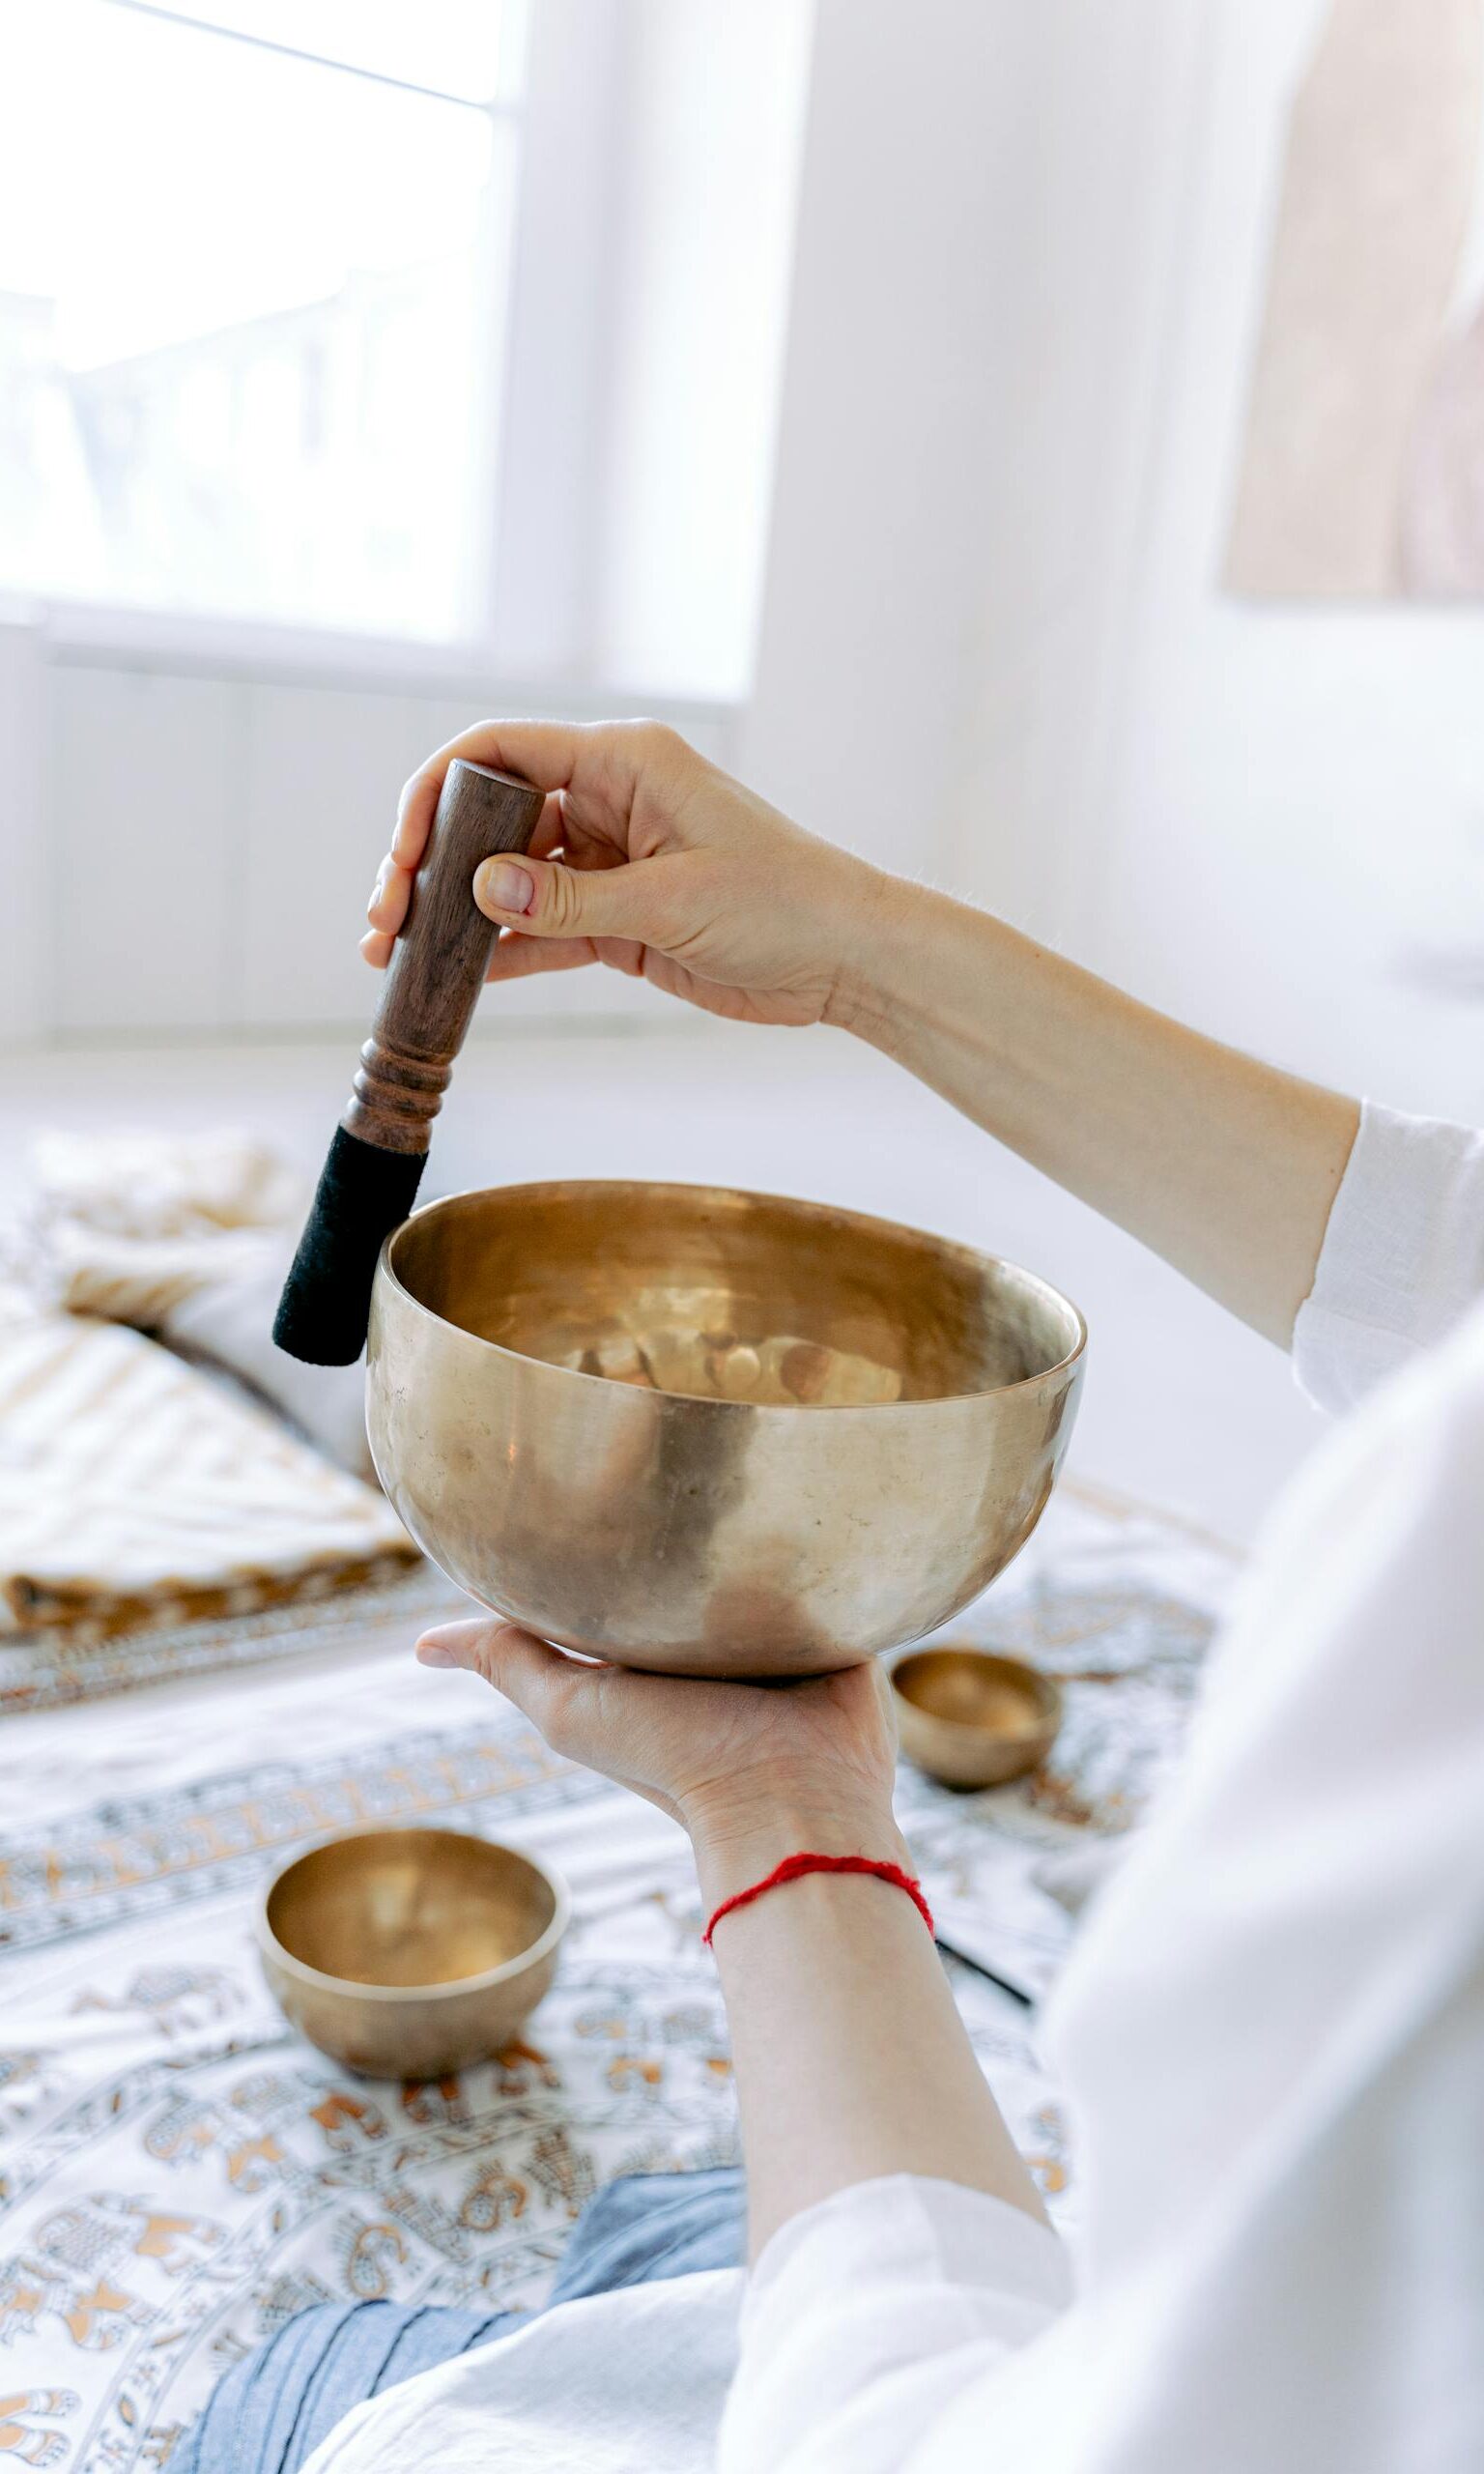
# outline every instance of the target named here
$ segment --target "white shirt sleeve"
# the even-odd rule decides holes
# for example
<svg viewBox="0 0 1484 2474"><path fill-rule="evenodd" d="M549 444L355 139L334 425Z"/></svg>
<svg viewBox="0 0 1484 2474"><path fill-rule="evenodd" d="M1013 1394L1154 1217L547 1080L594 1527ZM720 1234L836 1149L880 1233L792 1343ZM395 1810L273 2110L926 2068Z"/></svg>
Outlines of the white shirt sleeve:
<svg viewBox="0 0 1484 2474"><path fill-rule="evenodd" d="M897 2474L926 2425L957 2394L1054 2321L1070 2298L1070 2275L1061 2241L1022 2210L986 2195L950 2183L900 2175L849 2187L785 2224L765 2248L754 2272L741 2317L739 2365L723 2426L716 2474Z"/></svg>
<svg viewBox="0 0 1484 2474"><path fill-rule="evenodd" d="M1353 1152L1330 1213L1310 1296L1297 1317L1293 1345L1295 1371L1304 1391L1322 1410L1344 1411L1416 1352L1445 1338L1484 1289L1484 1133L1438 1120L1407 1116L1366 1101Z"/></svg>

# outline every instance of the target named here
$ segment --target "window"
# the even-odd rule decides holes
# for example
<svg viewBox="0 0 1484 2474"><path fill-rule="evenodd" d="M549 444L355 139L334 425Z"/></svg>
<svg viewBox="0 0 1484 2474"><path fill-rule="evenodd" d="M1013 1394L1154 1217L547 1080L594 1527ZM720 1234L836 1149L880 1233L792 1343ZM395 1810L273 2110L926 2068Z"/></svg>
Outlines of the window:
<svg viewBox="0 0 1484 2474"><path fill-rule="evenodd" d="M521 106L521 11L494 0L198 0L176 8L130 0L36 0L0 28L0 589L42 597L442 641L471 640L489 628L498 433Z"/></svg>
<svg viewBox="0 0 1484 2474"><path fill-rule="evenodd" d="M0 587L67 656L268 674L496 687L729 702L748 692L760 601L812 36L810 0L0 0Z"/></svg>

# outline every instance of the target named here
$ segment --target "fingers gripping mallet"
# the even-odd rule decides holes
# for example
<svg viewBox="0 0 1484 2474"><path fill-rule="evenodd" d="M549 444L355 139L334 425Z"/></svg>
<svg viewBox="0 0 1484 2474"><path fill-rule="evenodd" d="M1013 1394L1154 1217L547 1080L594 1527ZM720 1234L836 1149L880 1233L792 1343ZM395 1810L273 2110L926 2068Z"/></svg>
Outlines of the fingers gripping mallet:
<svg viewBox="0 0 1484 2474"><path fill-rule="evenodd" d="M301 1361L328 1366L352 1364L365 1345L373 1280L382 1243L412 1209L428 1152L432 1126L478 999L498 929L475 906L471 881L480 862L493 854L527 851L542 811L542 791L501 772L455 759L445 777L428 845L348 1106L337 1128L279 1305L272 1335L277 1345Z"/></svg>

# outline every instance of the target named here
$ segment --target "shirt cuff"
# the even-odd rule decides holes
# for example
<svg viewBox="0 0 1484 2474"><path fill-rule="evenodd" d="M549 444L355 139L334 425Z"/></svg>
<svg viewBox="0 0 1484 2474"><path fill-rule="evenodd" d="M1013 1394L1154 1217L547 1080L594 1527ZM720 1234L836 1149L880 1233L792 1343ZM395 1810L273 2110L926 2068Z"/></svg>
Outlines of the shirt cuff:
<svg viewBox="0 0 1484 2474"><path fill-rule="evenodd" d="M790 2219L770 2238L751 2271L742 2316L743 2335L781 2286L821 2275L858 2277L863 2249L893 2273L910 2272L914 2266L959 2286L1014 2288L1058 2312L1071 2297L1071 2278L1065 2246L1057 2234L1018 2206L968 2186L924 2176L900 2174L849 2185Z"/></svg>
<svg viewBox="0 0 1484 2474"><path fill-rule="evenodd" d="M1296 1320L1293 1344L1294 1370L1302 1389L1320 1409L1337 1413L1349 1408L1414 1354L1444 1338L1484 1289L1484 1134L1448 1122L1406 1116L1367 1100L1349 1162L1331 1210L1311 1290Z"/></svg>
<svg viewBox="0 0 1484 2474"><path fill-rule="evenodd" d="M791 2220L768 2242L754 2270L741 2313L739 2364L724 2423L719 2474L785 2474L847 2464L858 2474L900 2465L908 2437L1000 2358L1041 2335L1071 2300L1070 2267L1058 2236L1024 2211L981 2192L928 2178L900 2174L848 2187Z"/></svg>

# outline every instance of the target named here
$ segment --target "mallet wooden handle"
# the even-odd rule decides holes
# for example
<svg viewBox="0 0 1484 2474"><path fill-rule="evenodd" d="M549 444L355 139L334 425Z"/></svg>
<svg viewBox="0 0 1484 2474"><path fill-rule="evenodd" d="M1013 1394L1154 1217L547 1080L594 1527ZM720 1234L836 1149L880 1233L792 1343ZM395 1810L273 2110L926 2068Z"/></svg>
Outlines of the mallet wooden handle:
<svg viewBox="0 0 1484 2474"><path fill-rule="evenodd" d="M394 949L384 991L342 1123L346 1131L379 1149L415 1155L428 1151L431 1129L480 992L498 928L476 907L471 886L479 862L496 853L527 851L542 811L543 793L512 776L456 759L449 764L422 864L415 878L408 917Z"/></svg>

